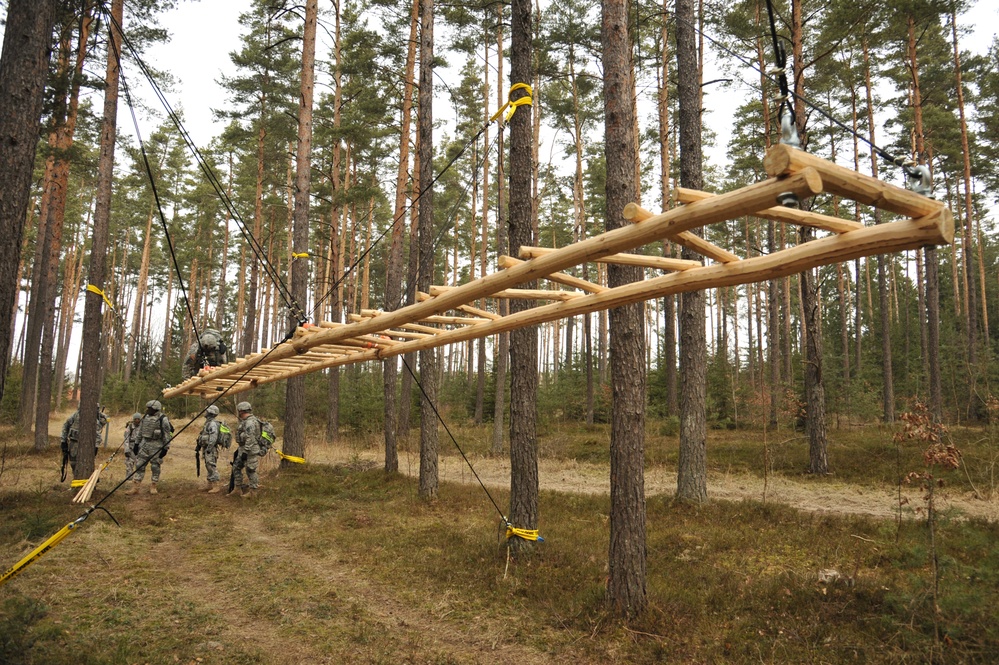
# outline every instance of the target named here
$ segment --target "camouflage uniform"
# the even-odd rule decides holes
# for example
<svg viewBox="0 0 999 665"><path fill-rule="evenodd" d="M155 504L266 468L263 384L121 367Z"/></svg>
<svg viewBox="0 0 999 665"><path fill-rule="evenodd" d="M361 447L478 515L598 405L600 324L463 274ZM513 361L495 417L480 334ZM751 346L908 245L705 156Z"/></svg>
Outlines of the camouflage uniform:
<svg viewBox="0 0 999 665"><path fill-rule="evenodd" d="M61 439L60 443L62 452L68 456L74 475L79 448L79 429L77 422L79 419L79 410L77 410L65 421L62 430ZM98 449L97 444L101 439L101 433L107 422L107 418L102 413L98 412L96 427L95 448L95 457Z"/></svg>
<svg viewBox="0 0 999 665"><path fill-rule="evenodd" d="M136 472L133 478L134 485L130 493L136 493L144 477L147 464L151 467L151 480L153 484L150 490L151 495L157 493L156 484L159 480L161 467L161 460L167 454L172 436L173 428L166 415L161 412L161 406L159 402L154 400L147 403L147 410L138 427L139 447L136 457Z"/></svg>
<svg viewBox="0 0 999 665"><path fill-rule="evenodd" d="M205 365L213 367L224 365L227 361L227 348L220 332L212 329L206 329L196 341L191 345L185 358L183 371L185 379L197 375Z"/></svg>
<svg viewBox="0 0 999 665"><path fill-rule="evenodd" d="M261 427L259 420L254 416L248 403L244 402L236 406L239 413L240 421L236 434L236 440L239 446L233 470L235 481L234 487L238 486L244 488L244 496L259 488L259 479L257 471L261 449L260 443ZM245 467L249 486L242 485L242 472Z"/></svg>
<svg viewBox="0 0 999 665"><path fill-rule="evenodd" d="M205 465L209 485L208 490L213 493L218 492L213 483L219 482L220 478L217 468L218 452L218 447L220 443L219 429L220 423L216 418L217 412L217 407L209 407L204 426L197 439L197 449L201 452Z"/></svg>
<svg viewBox="0 0 999 665"><path fill-rule="evenodd" d="M140 440L139 431L139 427L142 417L141 413L135 413L130 421L126 424L125 429L123 445L125 453L126 477L130 476L136 467L136 453Z"/></svg>

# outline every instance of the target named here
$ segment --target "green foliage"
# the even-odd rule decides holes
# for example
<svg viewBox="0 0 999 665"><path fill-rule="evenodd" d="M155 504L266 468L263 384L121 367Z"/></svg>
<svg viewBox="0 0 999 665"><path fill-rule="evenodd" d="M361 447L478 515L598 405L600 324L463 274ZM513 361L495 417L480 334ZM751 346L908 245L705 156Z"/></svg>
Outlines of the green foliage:
<svg viewBox="0 0 999 665"><path fill-rule="evenodd" d="M11 363L9 366L4 387L4 394L0 403L0 422L7 424L12 424L16 421L20 400L23 366L19 363Z"/></svg>

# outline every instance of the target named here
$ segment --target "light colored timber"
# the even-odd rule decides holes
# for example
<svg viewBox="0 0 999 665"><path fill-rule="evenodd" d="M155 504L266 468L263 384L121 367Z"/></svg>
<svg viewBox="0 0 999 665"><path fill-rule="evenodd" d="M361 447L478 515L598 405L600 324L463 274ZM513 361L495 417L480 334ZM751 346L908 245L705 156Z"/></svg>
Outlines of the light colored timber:
<svg viewBox="0 0 999 665"><path fill-rule="evenodd" d="M906 216L916 218L928 215L944 207L942 203L830 162L819 157L778 143L770 149L764 159L764 169L772 177L798 172L811 168L820 173L826 192Z"/></svg>
<svg viewBox="0 0 999 665"><path fill-rule="evenodd" d="M597 293L607 289L606 287L590 282L586 280L563 273L554 273L544 278L550 281L591 293ZM523 261L509 256L504 255L499 257L497 263L499 267L505 269L524 262Z"/></svg>
<svg viewBox="0 0 999 665"><path fill-rule="evenodd" d="M861 223L831 216L782 206L777 206L756 212L753 216L764 219L793 224L812 227L838 233L842 233L864 227ZM677 202L687 204L702 200L715 195L711 193L688 188L675 188L674 197Z"/></svg>
<svg viewBox="0 0 999 665"><path fill-rule="evenodd" d="M564 301L583 296L583 294L576 292L571 292L555 290L531 289L505 289L493 293L486 297L504 299L545 300L557 300ZM462 288L459 286L431 286L430 291L431 295L438 296Z"/></svg>
<svg viewBox="0 0 999 665"><path fill-rule="evenodd" d="M306 353L311 347L332 343L346 343L347 339L378 332L448 311L489 296L496 292L541 278L569 267L635 248L690 229L728 220L773 206L782 192L792 192L803 199L822 191L822 181L815 169L805 169L792 175L778 179L774 178L731 192L652 216L643 221L594 236L505 270L474 280L440 295L363 321L345 325L320 324L318 333L299 336L274 348L266 359L276 360ZM228 376L236 376L265 360L263 353L236 360L224 369L214 370L163 391L164 399L198 391L200 386ZM467 329L478 331L483 326L473 326Z"/></svg>
<svg viewBox="0 0 999 665"><path fill-rule="evenodd" d="M590 294L571 301L554 303L517 313L477 326L444 332L434 337L401 344L391 349L371 350L356 360L335 359L309 369L280 373L266 381L278 381L310 372L360 361L375 360L465 341L567 317L575 316L678 293L763 281L799 273L809 268L884 252L888 253L909 250L926 245L945 244L953 237L953 219L949 210L945 208L915 221L907 219L819 239L770 254L743 260L736 264L717 264L632 283L597 294Z"/></svg>
<svg viewBox="0 0 999 665"><path fill-rule="evenodd" d="M378 359L481 337L539 323L682 292L763 281L801 272L811 267L932 245L947 244L953 240L954 224L950 211L942 204L847 170L818 159L796 172L798 156L785 150L791 175L711 197L657 215L633 206L628 206L633 219L640 217L642 221L578 242L457 287L442 290L435 296L420 295L418 303L353 323L320 325L274 348L268 355L261 353L242 358L164 391L164 398L193 393L211 395L231 386L236 393L258 385L331 367ZM765 256L689 269L597 293L581 294L564 302L555 302L505 317L473 307L468 304L587 261L595 261L695 228L773 208L778 194L789 191L804 199L822 190L821 170L835 183L828 191L898 212L908 210L930 210L920 217L846 231ZM467 312L487 322L461 325L458 330L443 330L430 337L405 341L386 340L372 336L449 311ZM303 366L285 367L259 380L245 381L238 377L257 363L297 357ZM355 347L358 352L333 356L310 351L331 345Z"/></svg>
<svg viewBox="0 0 999 665"><path fill-rule="evenodd" d="M499 314L480 309L468 304L455 306L452 310L465 312L474 316L491 320L502 318ZM417 291L416 297L418 302L423 302L434 298L429 294L421 291ZM433 317L424 317L428 319Z"/></svg>
<svg viewBox="0 0 999 665"><path fill-rule="evenodd" d="M437 315L421 319L420 323L430 323L450 325L472 325L483 322L485 319L474 317L445 316ZM378 316L385 313L381 310L361 309L361 316Z"/></svg>
<svg viewBox="0 0 999 665"><path fill-rule="evenodd" d="M679 271L699 267L703 264L698 261L639 255L635 254L617 253L594 261L600 263L627 265L672 271ZM550 248L532 247L522 246L519 251L521 259L530 259L550 254L559 250Z"/></svg>
<svg viewBox="0 0 999 665"><path fill-rule="evenodd" d="M669 236L669 239L689 248L719 263L732 263L741 260L739 256L689 232ZM652 218L655 214L642 208L634 203L626 205L623 216L628 220L636 223L645 221ZM664 257L663 260L671 260Z"/></svg>

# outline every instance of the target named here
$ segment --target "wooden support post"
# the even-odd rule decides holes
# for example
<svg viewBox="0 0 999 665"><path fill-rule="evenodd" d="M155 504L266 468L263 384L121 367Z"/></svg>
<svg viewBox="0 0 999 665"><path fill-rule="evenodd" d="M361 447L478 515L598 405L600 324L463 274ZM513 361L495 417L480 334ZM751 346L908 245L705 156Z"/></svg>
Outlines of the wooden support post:
<svg viewBox="0 0 999 665"><path fill-rule="evenodd" d="M617 253L596 260L597 263L628 265L671 271L680 271L703 266L700 261L678 259L622 253ZM533 247L521 247L519 253L522 259L536 258L559 250L549 248Z"/></svg>
<svg viewBox="0 0 999 665"><path fill-rule="evenodd" d="M776 206L756 212L753 216L764 219L810 227L841 233L862 228L863 224L856 222L818 213L780 206ZM687 188L675 188L674 193L674 199L679 203L687 204L706 199L715 195L708 192Z"/></svg>

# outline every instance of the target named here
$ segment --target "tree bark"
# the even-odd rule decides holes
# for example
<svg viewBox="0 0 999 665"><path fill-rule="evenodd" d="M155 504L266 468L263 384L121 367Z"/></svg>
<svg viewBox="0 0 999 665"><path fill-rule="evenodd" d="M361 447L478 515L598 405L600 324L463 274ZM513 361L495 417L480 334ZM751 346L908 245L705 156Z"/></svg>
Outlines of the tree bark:
<svg viewBox="0 0 999 665"><path fill-rule="evenodd" d="M420 182L423 189L419 202L419 255L420 259L418 284L421 291L428 292L434 276L433 218L434 193L433 188L433 107L434 9L433 0L421 0L419 104L418 120L420 139ZM420 382L422 386L419 491L419 496L425 500L434 500L438 492L438 423L435 411L438 377L437 353L434 348L419 351Z"/></svg>
<svg viewBox="0 0 999 665"><path fill-rule="evenodd" d="M707 501L706 476L706 356L705 297L702 290L682 294L680 310L680 369L681 383L680 406L680 444L678 470L677 498L683 501L702 503ZM703 189L701 134L701 118L699 96L697 52L694 30L694 0L676 0L677 70L679 109L680 186L696 189ZM682 253L682 258L695 260L701 257L685 247Z"/></svg>
<svg viewBox="0 0 999 665"><path fill-rule="evenodd" d="M88 269L88 284L99 290L104 290L113 174L119 80L119 70L116 53L120 53L121 33L109 25L111 35L106 72L103 120L101 130L96 203L90 261ZM83 328L83 352L81 372L80 429L79 449L74 477L78 479L88 478L94 470L94 452L96 444L96 429L89 425L96 422L101 385L102 315L103 297L88 290L85 295L85 306ZM122 26L123 0L113 0L111 14L118 26Z"/></svg>
<svg viewBox="0 0 999 665"><path fill-rule="evenodd" d="M318 0L306 0L303 36L302 62L298 116L298 139L297 144L292 238L294 255L309 254L309 211L311 183L311 166L316 35L318 12ZM305 457L305 375L288 379L286 388L284 452L292 456ZM309 262L303 259L290 260L292 305L295 311L290 312L289 331L304 323L308 316L305 310L308 302ZM293 463L282 458L281 467L286 468Z"/></svg>
<svg viewBox="0 0 999 665"><path fill-rule="evenodd" d="M644 442L646 370L645 355L644 302L610 309L610 355L612 394L612 416L610 450L611 503L608 596L612 610L619 616L634 617L646 609L646 522L644 476ZM605 226L608 231L627 225L622 213L627 204L638 200L637 177L636 109L633 95L633 77L628 19L628 3L606 0L602 4L602 36L604 83L606 186ZM631 266L610 265L608 269L608 285L612 288L643 279L643 269Z"/></svg>
<svg viewBox="0 0 999 665"><path fill-rule="evenodd" d="M511 378L510 425L511 490L509 520L516 528L537 529L538 502L537 436L536 432L538 377L538 328L533 326L510 332L510 372ZM533 106L525 105L518 108L510 120L510 178L509 231L510 253L516 257L520 247L536 245L532 196L532 134ZM511 49L510 86L531 82L532 33L530 0L513 0L511 19ZM514 552L529 550L534 542L514 538L508 542ZM531 308L529 300L510 300L510 314ZM526 91L518 90L510 96L515 99L524 96ZM537 281L524 284L524 288L535 288Z"/></svg>

